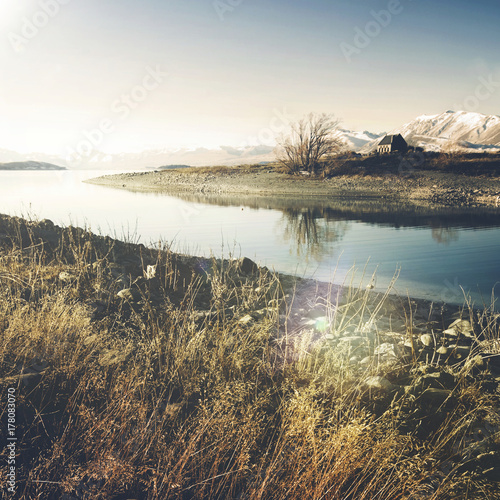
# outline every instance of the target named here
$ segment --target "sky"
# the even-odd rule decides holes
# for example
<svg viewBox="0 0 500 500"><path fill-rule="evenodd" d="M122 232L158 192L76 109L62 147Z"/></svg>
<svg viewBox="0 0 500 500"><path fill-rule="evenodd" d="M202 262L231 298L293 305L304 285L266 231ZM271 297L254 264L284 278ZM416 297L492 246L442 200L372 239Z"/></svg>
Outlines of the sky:
<svg viewBox="0 0 500 500"><path fill-rule="evenodd" d="M239 146L254 144L270 144L294 122L310 112L333 114L346 129L379 133L394 129L423 114L436 114L452 109L500 115L500 60L498 56L500 8L499 1L423 0L0 0L0 148L26 153L35 151L64 156L90 147L108 153L133 152L155 148Z"/></svg>

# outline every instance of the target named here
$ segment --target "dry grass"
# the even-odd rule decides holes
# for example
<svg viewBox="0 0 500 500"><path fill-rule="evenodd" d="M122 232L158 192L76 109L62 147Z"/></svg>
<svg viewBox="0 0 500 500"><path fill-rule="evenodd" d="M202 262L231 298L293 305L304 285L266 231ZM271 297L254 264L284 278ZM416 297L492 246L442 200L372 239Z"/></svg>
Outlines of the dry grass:
<svg viewBox="0 0 500 500"><path fill-rule="evenodd" d="M210 174L223 175L233 175L240 174L257 173L262 171L274 169L275 167L271 165L265 165L256 164L252 165L228 166L216 166L196 167L192 167L179 169L175 169L175 173L190 175L206 175Z"/></svg>
<svg viewBox="0 0 500 500"><path fill-rule="evenodd" d="M25 499L65 498L70 499L337 499L498 498L496 483L461 467L459 455L477 428L498 429L498 397L460 367L452 402L431 408L403 390L392 393L366 391L362 378L379 373L373 365L361 374L349 368L341 353L328 348L322 339L289 337L279 320L287 311L281 281L264 270L244 277L234 263L213 262L196 274L167 249L155 251L91 235L71 227L59 232L59 240L51 239L53 228L5 218L0 226L0 359L2 395L12 386L17 392L18 497ZM378 305L368 306L366 294L349 285L344 304L331 311L332 329L339 331L354 322L361 325L378 315ZM417 366L397 366L385 376L411 380ZM485 314L487 341L499 341L497 324ZM136 296L121 300L115 293L128 285ZM156 276L149 280L142 277L150 264L156 266ZM238 319L248 313L255 318L246 324Z"/></svg>

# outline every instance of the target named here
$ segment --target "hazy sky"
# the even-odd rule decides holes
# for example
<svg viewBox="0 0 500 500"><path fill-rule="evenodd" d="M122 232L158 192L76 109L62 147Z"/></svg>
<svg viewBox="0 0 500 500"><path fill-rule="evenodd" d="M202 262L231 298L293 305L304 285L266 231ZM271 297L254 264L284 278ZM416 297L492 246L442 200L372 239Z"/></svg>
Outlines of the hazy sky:
<svg viewBox="0 0 500 500"><path fill-rule="evenodd" d="M379 132L390 130L422 114L434 114L457 108L500 115L499 0L473 2L460 0L301 0L0 0L0 148L29 152L36 151L65 155L90 143L97 149L107 152L130 151L153 147L240 145L248 143L270 143L274 135L286 130L287 121L296 119L311 111L333 113L346 128Z"/></svg>

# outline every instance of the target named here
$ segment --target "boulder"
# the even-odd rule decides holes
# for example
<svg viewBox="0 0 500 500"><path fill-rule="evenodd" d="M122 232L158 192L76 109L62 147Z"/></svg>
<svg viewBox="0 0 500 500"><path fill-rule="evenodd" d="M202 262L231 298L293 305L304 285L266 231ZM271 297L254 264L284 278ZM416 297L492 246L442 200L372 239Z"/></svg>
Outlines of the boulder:
<svg viewBox="0 0 500 500"><path fill-rule="evenodd" d="M244 258L239 259L237 263L237 267L239 272L246 275L251 275L257 273L259 268L258 268L257 264L250 259L246 257L242 257Z"/></svg>
<svg viewBox="0 0 500 500"><path fill-rule="evenodd" d="M452 391L447 389L431 388L427 388L421 393L421 397L424 402L433 405L440 406L446 402L451 395Z"/></svg>

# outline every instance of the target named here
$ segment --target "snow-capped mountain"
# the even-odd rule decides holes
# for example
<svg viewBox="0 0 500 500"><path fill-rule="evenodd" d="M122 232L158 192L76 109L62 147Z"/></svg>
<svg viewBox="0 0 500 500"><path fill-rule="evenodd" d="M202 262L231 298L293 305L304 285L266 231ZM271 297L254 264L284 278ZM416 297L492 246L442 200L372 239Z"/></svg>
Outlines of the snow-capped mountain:
<svg viewBox="0 0 500 500"><path fill-rule="evenodd" d="M462 148L479 151L500 148L500 116L486 115L474 112L458 111L447 111L436 115L423 115L408 123L388 133L393 134L401 134L411 146L423 147L424 149L438 151L449 145L456 145ZM374 141L363 148L361 152L370 152L377 146L378 142Z"/></svg>
<svg viewBox="0 0 500 500"><path fill-rule="evenodd" d="M359 132L352 131L344 129L338 129L334 136L340 140L348 149L356 152L360 151L366 145L379 140L383 137L384 134L375 134L367 131Z"/></svg>
<svg viewBox="0 0 500 500"><path fill-rule="evenodd" d="M0 163L33 161L44 162L71 168L110 170L114 169L127 170L138 170L173 165L189 165L194 166L225 165L230 166L271 162L277 159L272 145L255 145L242 147L222 146L216 149L197 148L191 149L173 149L150 150L137 153L107 154L96 151L82 158L59 158L51 155L39 154L24 155L0 148ZM465 111L449 111L435 115L423 115L408 123L388 133L393 134L401 134L410 145L430 150L438 151L449 146L478 151L500 151L500 117ZM356 152L367 153L374 151L384 134L377 134L366 131L358 132L339 128L335 134L345 148Z"/></svg>

